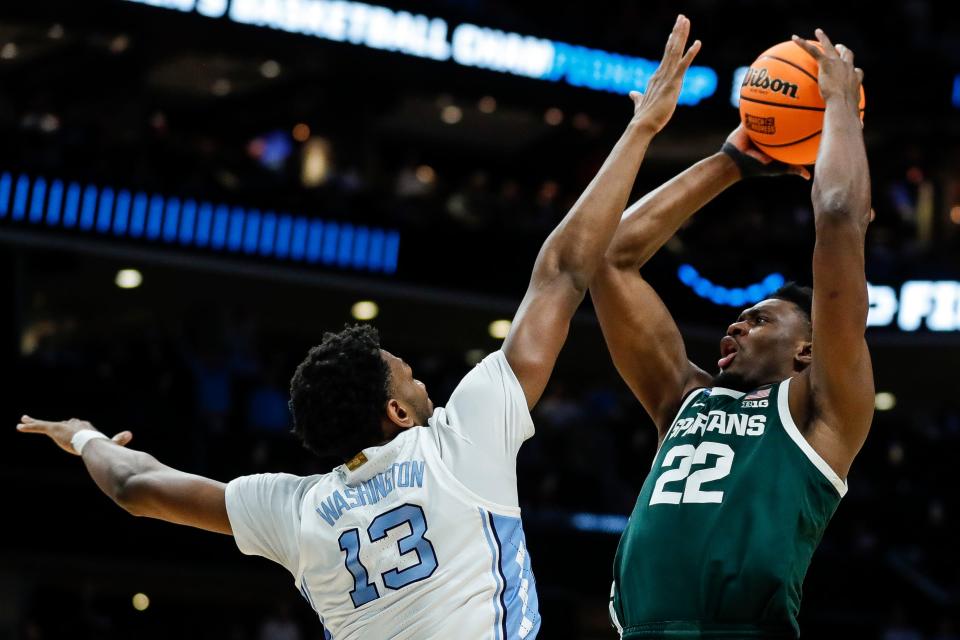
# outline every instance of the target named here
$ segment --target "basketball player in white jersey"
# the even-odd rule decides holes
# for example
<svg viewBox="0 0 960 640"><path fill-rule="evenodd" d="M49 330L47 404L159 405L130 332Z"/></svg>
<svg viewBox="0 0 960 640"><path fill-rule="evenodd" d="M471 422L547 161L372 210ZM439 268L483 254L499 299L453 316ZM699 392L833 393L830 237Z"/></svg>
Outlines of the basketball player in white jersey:
<svg viewBox="0 0 960 640"><path fill-rule="evenodd" d="M266 557L284 566L333 639L424 638L535 638L540 627L536 590L520 520L515 467L519 446L535 432L529 411L541 396L577 309L618 225L635 176L651 138L664 127L674 111L685 71L699 49L699 41L686 50L689 21L680 15L667 42L664 56L644 95L633 93L634 116L597 176L542 247L528 289L501 350L490 355L463 379L444 408L434 409L425 388L404 361L381 348L375 330L367 326L351 326L339 333L328 333L299 366L290 386L294 431L311 451L338 455L345 463L327 474L305 477L274 473L240 477L227 484L172 469L147 454L125 448L132 435L124 431L110 439L83 421L46 422L23 416L18 430L49 435L63 450L81 456L91 477L106 494L130 513L234 536L241 552Z"/></svg>

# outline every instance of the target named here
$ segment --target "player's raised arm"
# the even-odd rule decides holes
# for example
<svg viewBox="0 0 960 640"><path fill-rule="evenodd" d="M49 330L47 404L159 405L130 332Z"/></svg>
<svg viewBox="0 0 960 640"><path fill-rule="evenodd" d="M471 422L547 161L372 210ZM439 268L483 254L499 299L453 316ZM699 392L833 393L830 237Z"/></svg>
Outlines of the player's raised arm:
<svg viewBox="0 0 960 640"><path fill-rule="evenodd" d="M815 218L816 238L813 260L813 356L807 385L797 385L797 395L791 387L791 407L810 406L819 431L813 438L827 438L820 446L814 445L843 478L865 439L872 419L874 396L872 368L865 337L868 302L864 254L865 234L871 216L869 172L859 113L860 88L863 72L854 66L854 53L842 45L834 46L820 29L815 33L824 51L795 36L793 40L819 62L819 87L826 104L822 137L818 154L812 194Z"/></svg>
<svg viewBox="0 0 960 640"><path fill-rule="evenodd" d="M700 48L699 40L685 49L691 23L683 16L679 15L667 42L660 66L650 79L645 94L631 93L635 108L634 116L597 175L555 230L550 235L539 252L528 288L503 347L507 360L518 378L531 408L540 398L568 332L570 320L579 305L616 229L622 211L626 204L639 167L652 137L664 127L674 112L685 72Z"/></svg>
<svg viewBox="0 0 960 640"><path fill-rule="evenodd" d="M80 455L91 477L101 490L117 504L134 515L154 518L220 533L232 534L231 526L227 515L224 484L207 478L182 472L164 465L148 454L125 448L132 437L129 431L120 432L111 439L96 430L90 423L74 419L56 422L36 420L24 415L17 429L22 432L47 435L61 448L74 455Z"/></svg>
<svg viewBox="0 0 960 640"><path fill-rule="evenodd" d="M677 231L684 222L723 191L742 178L790 173L810 177L805 168L776 162L755 148L742 128L738 128L728 138L721 151L697 163L657 189L647 194L625 212L604 260L591 285L591 293L605 339L619 373L661 430L667 428L683 397L690 389L708 384L711 376L687 360L684 343L674 320L652 287L642 277L640 269Z"/></svg>

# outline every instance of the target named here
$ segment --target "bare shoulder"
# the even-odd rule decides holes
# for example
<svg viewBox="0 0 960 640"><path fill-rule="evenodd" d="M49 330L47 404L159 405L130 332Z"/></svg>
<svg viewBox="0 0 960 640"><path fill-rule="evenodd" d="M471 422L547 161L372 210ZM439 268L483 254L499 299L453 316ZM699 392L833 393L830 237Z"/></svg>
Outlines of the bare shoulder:
<svg viewBox="0 0 960 640"><path fill-rule="evenodd" d="M845 479L856 455L862 445L862 440L852 446L849 438L845 437L852 425L847 423L851 421L865 422L867 429L872 418L872 411L850 411L829 406L829 402L823 393L818 394L810 374L810 368L791 378L788 397L789 411L797 428L816 453L833 469L840 478Z"/></svg>

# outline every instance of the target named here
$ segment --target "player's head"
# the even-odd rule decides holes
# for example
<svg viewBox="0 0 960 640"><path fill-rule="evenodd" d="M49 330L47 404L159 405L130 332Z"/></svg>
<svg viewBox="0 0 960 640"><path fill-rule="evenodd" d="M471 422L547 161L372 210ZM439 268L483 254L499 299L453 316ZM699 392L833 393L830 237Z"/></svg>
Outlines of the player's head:
<svg viewBox="0 0 960 640"><path fill-rule="evenodd" d="M336 333L325 333L321 343L310 350L306 358L298 367L292 379L290 407L294 422L294 432L308 449L320 455L333 455L348 461L363 448L376 445L391 439L404 428L425 424L434 409L425 386L413 377L412 370L404 361L380 348L378 331L369 325L352 325Z"/></svg>
<svg viewBox="0 0 960 640"><path fill-rule="evenodd" d="M812 289L791 283L786 284L768 297L742 312L736 322L730 325L720 344L721 357L717 364L721 372L714 378L713 385L741 390L748 390L766 383L783 380L806 368L810 364L812 356Z"/></svg>

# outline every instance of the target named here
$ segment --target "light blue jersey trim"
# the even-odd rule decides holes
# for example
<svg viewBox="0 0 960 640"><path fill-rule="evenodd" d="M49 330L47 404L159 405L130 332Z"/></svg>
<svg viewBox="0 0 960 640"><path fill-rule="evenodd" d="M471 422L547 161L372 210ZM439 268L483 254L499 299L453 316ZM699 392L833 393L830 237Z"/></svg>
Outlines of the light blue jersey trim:
<svg viewBox="0 0 960 640"><path fill-rule="evenodd" d="M537 636L541 623L538 608L538 597L529 554L526 547L524 534L520 518L490 514L493 536L500 549L500 574L505 580L502 600L505 611L503 629L505 638L509 640L531 640Z"/></svg>
<svg viewBox="0 0 960 640"><path fill-rule="evenodd" d="M493 599L493 603L495 614L495 632L494 636L495 640L506 640L502 637L501 622L503 614L501 607L500 597L503 587L498 569L498 564L500 560L499 548L494 543L488 524L488 513L478 506L478 508L485 537L492 556L491 570L496 586Z"/></svg>

